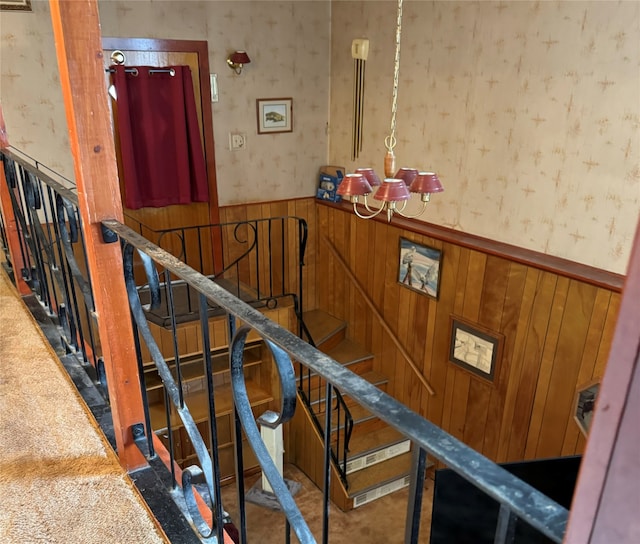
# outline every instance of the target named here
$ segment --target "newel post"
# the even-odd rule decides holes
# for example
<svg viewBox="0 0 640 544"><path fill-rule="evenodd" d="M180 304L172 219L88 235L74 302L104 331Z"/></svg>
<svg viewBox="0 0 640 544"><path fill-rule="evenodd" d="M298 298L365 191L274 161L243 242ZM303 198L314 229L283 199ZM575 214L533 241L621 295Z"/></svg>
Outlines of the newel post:
<svg viewBox="0 0 640 544"><path fill-rule="evenodd" d="M84 228L87 258L92 280L99 333L104 358L118 454L123 468L130 470L143 466L146 461L135 445L130 429L132 425L143 421L143 409L129 308L124 281L120 243L104 243L101 233L101 220L108 219L123 220L114 144L111 128L105 79L97 0L49 0L61 83L66 112L71 150L73 157L80 212Z"/></svg>

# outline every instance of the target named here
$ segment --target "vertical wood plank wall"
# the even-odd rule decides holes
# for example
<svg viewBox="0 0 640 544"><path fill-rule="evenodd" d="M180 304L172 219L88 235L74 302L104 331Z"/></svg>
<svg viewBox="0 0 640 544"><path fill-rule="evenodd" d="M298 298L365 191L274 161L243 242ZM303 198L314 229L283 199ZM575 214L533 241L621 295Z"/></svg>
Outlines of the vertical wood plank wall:
<svg viewBox="0 0 640 544"><path fill-rule="evenodd" d="M581 453L586 443L573 419L576 387L603 376L620 301L619 293L525 265L515 261L408 231L379 222L360 220L340 209L318 205L318 232L328 237L358 277L375 304L435 389L437 394L431 397L414 376L380 325L372 320L370 313L323 243L317 246L316 276L319 307L349 323L348 335L374 352L376 369L391 378L390 392L398 399L477 450L498 462ZM494 382L490 383L448 362L452 315L504 335L502 355ZM398 284L399 240L400 236L439 249L443 254L440 291L438 301Z"/></svg>
<svg viewBox="0 0 640 544"><path fill-rule="evenodd" d="M380 222L359 220L341 209L316 204L313 198L286 202L266 203L221 208L221 222L275 215L298 215L309 221L310 239L305 268L305 309L318 307L348 322L348 336L374 353L376 370L390 377L390 394L496 462L582 453L586 442L573 419L576 388L603 376L620 302L620 293L482 251L422 235ZM502 356L494 382L489 383L448 362L452 315L504 335ZM442 250L443 257L438 301L398 284L399 237ZM318 236L326 235L349 265L381 313L437 392L431 397L414 376L408 366Z"/></svg>

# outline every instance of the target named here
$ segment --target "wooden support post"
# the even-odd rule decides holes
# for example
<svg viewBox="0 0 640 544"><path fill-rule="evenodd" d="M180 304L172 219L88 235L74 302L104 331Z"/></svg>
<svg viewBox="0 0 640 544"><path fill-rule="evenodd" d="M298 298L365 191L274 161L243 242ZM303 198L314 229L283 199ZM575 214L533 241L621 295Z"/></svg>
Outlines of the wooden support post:
<svg viewBox="0 0 640 544"><path fill-rule="evenodd" d="M113 137L111 130L104 70L97 0L50 0L51 13L62 89L65 106L81 216L85 234L87 258L92 279L98 326L102 347L119 459L124 468L130 470L143 466L146 462L134 443L130 429L133 424L143 422L143 408L129 308L124 281L120 243L103 243L100 222L105 219L123 220Z"/></svg>
<svg viewBox="0 0 640 544"><path fill-rule="evenodd" d="M640 410L640 324L638 306L640 298L640 226L639 222L630 259L614 336L604 377L599 391L595 410L571 508L568 526L564 542L568 544L579 544L609 542L624 543L637 542L640 534L639 503L640 457L638 451L640 443L640 427L638 423L638 414Z"/></svg>
<svg viewBox="0 0 640 544"><path fill-rule="evenodd" d="M23 277L22 271L26 266L22 257L19 239L20 235L13 208L10 194L5 175L4 168L0 167L0 210L4 220L6 239L14 275L15 282L18 292L22 295L28 295L32 292L29 286L25 281Z"/></svg>

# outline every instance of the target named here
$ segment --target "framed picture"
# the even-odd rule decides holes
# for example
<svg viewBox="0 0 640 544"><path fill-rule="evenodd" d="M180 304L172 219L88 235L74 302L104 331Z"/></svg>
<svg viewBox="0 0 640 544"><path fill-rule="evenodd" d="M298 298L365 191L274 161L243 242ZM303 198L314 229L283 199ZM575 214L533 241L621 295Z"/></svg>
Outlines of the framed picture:
<svg viewBox="0 0 640 544"><path fill-rule="evenodd" d="M437 299L439 294L440 280L440 269L442 257L442 251L417 243L400 237L399 260L399 269L398 280L402 285L420 293Z"/></svg>
<svg viewBox="0 0 640 544"><path fill-rule="evenodd" d="M476 324L471 324L456 317L452 317L451 337L450 344L449 361L482 378L492 382L497 374L497 368L501 360L503 339L503 334L493 332Z"/></svg>
<svg viewBox="0 0 640 544"><path fill-rule="evenodd" d="M599 381L592 381L577 388L574 406L574 419L585 438L588 434L594 412L597 397L600 385Z"/></svg>
<svg viewBox="0 0 640 544"><path fill-rule="evenodd" d="M31 0L0 0L0 10L4 11L7 10L16 10L31 11Z"/></svg>
<svg viewBox="0 0 640 544"><path fill-rule="evenodd" d="M293 128L292 121L292 98L276 98L272 99L257 99L257 110L258 134L292 132Z"/></svg>

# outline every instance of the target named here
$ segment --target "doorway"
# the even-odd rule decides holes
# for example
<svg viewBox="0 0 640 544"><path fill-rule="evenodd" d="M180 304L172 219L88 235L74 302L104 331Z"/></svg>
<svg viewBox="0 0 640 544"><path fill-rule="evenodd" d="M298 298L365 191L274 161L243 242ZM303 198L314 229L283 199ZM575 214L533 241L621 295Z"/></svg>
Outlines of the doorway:
<svg viewBox="0 0 640 544"><path fill-rule="evenodd" d="M209 193L209 202L196 202L186 205L172 205L159 208L147 207L136 209L127 209L123 200L123 208L126 224L137 231L153 240L148 229L155 231L173 228L186 227L219 223L219 214L212 113L209 85L208 43L204 41L104 37L102 41L106 70L111 63L111 54L117 50L124 54L124 64L128 66L152 66L156 67L185 65L190 67L192 76L195 101L205 160ZM220 263L222 254L221 245L217 236L212 235L213 262ZM116 135L116 154L120 162L119 146ZM123 180L120 179L121 194L124 194Z"/></svg>

